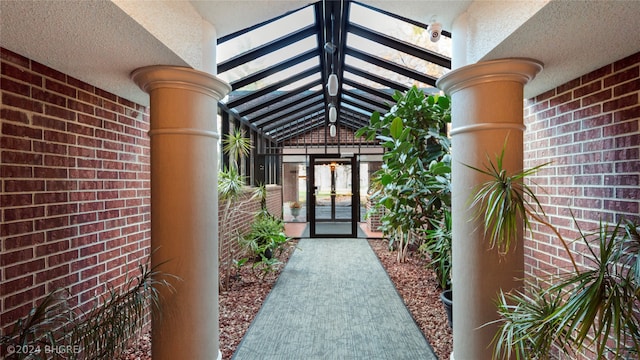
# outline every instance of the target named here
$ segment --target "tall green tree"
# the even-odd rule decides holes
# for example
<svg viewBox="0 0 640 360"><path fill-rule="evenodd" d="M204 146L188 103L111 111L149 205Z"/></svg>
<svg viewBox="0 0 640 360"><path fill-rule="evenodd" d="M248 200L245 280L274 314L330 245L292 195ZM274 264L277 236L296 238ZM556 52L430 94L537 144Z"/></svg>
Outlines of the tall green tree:
<svg viewBox="0 0 640 360"><path fill-rule="evenodd" d="M378 183L378 190L372 194L378 207L383 207L387 210L382 217L382 229L398 247L398 261L403 262L406 258L409 246L414 240L414 234L437 224L445 224L445 213L450 211L451 194L450 190L450 140L447 135L447 125L450 121L450 101L448 97L439 95L429 95L414 86L405 93L396 92L393 97L396 102L385 115L376 112L371 117L369 125L358 130L356 136L366 136L369 140L378 139L385 150L382 168L374 174L373 181Z"/></svg>

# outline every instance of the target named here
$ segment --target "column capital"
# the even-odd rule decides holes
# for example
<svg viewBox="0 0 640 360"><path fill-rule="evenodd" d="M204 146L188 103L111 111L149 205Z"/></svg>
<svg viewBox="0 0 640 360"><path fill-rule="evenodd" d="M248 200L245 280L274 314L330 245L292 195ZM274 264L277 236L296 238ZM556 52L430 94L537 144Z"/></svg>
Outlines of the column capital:
<svg viewBox="0 0 640 360"><path fill-rule="evenodd" d="M209 96L219 101L231 91L231 86L226 82L211 74L185 67L157 65L139 68L133 71L130 76L133 81L144 91L148 93L159 88L179 88L187 90L196 91Z"/></svg>
<svg viewBox="0 0 640 360"><path fill-rule="evenodd" d="M441 89L446 93L451 94L465 88L487 82L508 81L518 82L524 85L533 79L543 68L543 64L537 60L525 58L507 58L480 62L462 67L451 71L443 76L436 82L436 86Z"/></svg>

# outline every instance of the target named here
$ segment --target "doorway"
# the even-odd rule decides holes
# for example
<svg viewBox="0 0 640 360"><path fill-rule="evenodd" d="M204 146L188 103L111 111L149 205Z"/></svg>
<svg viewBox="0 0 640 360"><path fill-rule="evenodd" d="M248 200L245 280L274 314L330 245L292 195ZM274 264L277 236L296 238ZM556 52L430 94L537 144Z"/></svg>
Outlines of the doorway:
<svg viewBox="0 0 640 360"><path fill-rule="evenodd" d="M307 200L309 217L310 237L357 237L357 230L359 215L358 169L355 156L347 157L339 157L328 155L311 155L307 174L308 186Z"/></svg>

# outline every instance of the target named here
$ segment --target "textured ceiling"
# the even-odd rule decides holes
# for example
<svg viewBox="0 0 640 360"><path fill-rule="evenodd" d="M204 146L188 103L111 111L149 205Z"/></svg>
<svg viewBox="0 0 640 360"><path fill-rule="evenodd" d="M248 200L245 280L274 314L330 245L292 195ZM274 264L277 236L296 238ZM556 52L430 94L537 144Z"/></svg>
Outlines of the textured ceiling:
<svg viewBox="0 0 640 360"><path fill-rule="evenodd" d="M114 4L108 1L0 1L0 44L8 49L86 82L140 103L148 103L148 95L138 89L129 78L130 71L142 66L161 64L183 66L188 65L183 59L170 50Z"/></svg>
<svg viewBox="0 0 640 360"><path fill-rule="evenodd" d="M640 51L640 1L622 0L620 1L553 1L542 8L528 21L513 32L501 43L479 60L488 60L509 57L529 57L542 61L546 67L525 89L525 96L529 97L534 96L612 62Z"/></svg>

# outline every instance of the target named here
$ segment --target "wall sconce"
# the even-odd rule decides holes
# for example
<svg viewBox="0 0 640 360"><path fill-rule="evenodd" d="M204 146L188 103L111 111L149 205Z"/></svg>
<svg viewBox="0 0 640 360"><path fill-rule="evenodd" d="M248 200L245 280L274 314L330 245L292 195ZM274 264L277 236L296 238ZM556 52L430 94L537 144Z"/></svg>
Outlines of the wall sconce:
<svg viewBox="0 0 640 360"><path fill-rule="evenodd" d="M330 127L330 135L331 137L335 137L336 135L336 126L333 124L331 124Z"/></svg>

